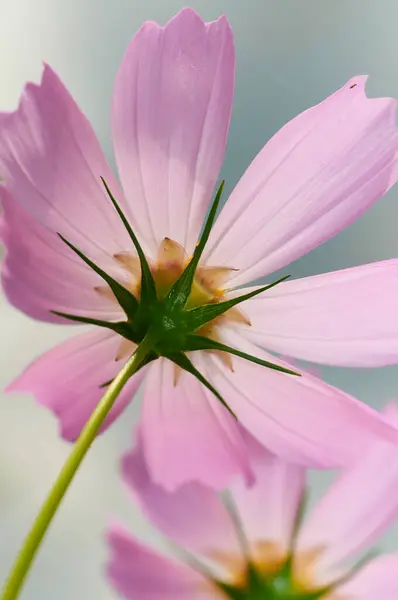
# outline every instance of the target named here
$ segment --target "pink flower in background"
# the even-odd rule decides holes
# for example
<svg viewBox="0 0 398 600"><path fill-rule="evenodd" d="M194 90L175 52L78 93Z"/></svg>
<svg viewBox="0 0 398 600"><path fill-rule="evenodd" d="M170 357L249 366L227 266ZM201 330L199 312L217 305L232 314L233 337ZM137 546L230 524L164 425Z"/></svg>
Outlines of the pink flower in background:
<svg viewBox="0 0 398 600"><path fill-rule="evenodd" d="M336 600L395 600L398 596L398 553L385 554L363 561L363 557L398 516L398 454L396 444L378 441L371 445L356 465L342 473L306 517L302 515L302 503L306 480L306 469L285 462L269 453L253 439L249 441L256 484L249 489L239 478L233 481L224 499L214 491L199 484L186 484L175 493L168 493L151 481L140 446L123 459L123 477L146 516L172 542L189 553L179 552L179 559L167 557L134 538L122 526L114 525L108 533L111 555L107 569L110 582L124 598L142 600L231 598L237 600L260 598L284 599L288 598ZM398 408L390 405L385 415L394 427L398 427Z"/></svg>
<svg viewBox="0 0 398 600"><path fill-rule="evenodd" d="M70 323L50 310L86 317L116 322L125 316L105 282L59 239L57 231L109 274L138 296L140 275L131 242L99 179L104 177L136 233L151 266L159 290L174 280L195 247L223 161L233 99L235 62L232 32L225 16L206 25L192 9L185 9L163 27L147 22L131 41L116 77L111 116L115 154L122 189L109 168L91 126L54 72L46 65L40 85L27 84L16 112L0 114L0 175L3 179L1 236L6 248L2 283L9 302L33 318L52 323ZM395 100L386 98L368 99L365 94L365 77L357 77L319 104L290 121L262 149L234 189L213 228L195 278L195 302L199 305L232 297L234 288L280 269L347 227L394 184L398 138L395 123ZM334 365L378 366L398 362L398 261L393 260L283 283L246 302L243 307L210 324L205 334L261 359L278 362L261 347L286 355ZM397 434L377 413L344 393L305 373L300 377L287 375L228 355L199 350L189 355L195 366L222 395L245 428L277 454L302 464L320 467L342 466L356 460L375 437L396 438ZM177 377L173 363L160 357L132 377L106 420L106 427L118 417L144 381L141 429L146 458L154 480L171 489L191 479L222 489L236 473L252 478L245 440L238 424L211 392L186 371ZM67 341L33 362L7 389L28 392L57 415L64 439L75 440L103 393L102 384L112 379L135 348L131 342L106 329L94 328Z"/></svg>

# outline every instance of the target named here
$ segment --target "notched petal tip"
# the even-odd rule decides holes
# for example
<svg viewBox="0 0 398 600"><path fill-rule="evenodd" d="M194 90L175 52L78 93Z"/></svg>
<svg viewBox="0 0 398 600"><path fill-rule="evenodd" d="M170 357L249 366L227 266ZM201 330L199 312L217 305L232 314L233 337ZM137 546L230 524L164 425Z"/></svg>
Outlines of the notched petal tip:
<svg viewBox="0 0 398 600"><path fill-rule="evenodd" d="M161 32L166 31L166 30L177 26L185 29L190 26L199 27L204 31L215 25L220 25L232 34L232 29L228 19L225 13L223 13L216 19L212 21L204 21L197 11L191 7L184 7L175 15L168 20L164 25L160 25L156 22L150 20L145 22L137 33L147 32L152 29Z"/></svg>
<svg viewBox="0 0 398 600"><path fill-rule="evenodd" d="M365 101L372 104L374 108L380 111L388 109L390 110L395 124L397 101L395 98L387 96L382 96L370 97L366 90L366 86L369 76L367 75L359 75L351 78L339 91L348 94L352 97L354 95L360 97L361 101Z"/></svg>
<svg viewBox="0 0 398 600"><path fill-rule="evenodd" d="M343 87L347 87L349 89L353 89L357 88L357 91L361 91L359 90L365 91L365 89L366 83L369 77L369 75L365 74L367 75L360 75L352 77Z"/></svg>
<svg viewBox="0 0 398 600"><path fill-rule="evenodd" d="M225 15L222 15L213 21L204 21L197 11L191 7L184 7L174 16L168 21L164 27L165 29L178 23L180 25L183 23L185 27L190 25L199 26L206 29L211 26L215 23L225 23L229 24L228 20Z"/></svg>
<svg viewBox="0 0 398 600"><path fill-rule="evenodd" d="M30 96L40 94L45 94L48 87L56 85L64 88L64 87L58 75L46 61L42 61L42 70L39 82L31 81L26 82L21 92L18 104L17 109L8 113L10 116L15 115L23 110L24 103L29 101Z"/></svg>
<svg viewBox="0 0 398 600"><path fill-rule="evenodd" d="M150 32L151 30L157 33L163 33L169 28L177 25L179 26L183 24L184 29L187 24L194 22L204 27L206 24L197 12L192 7L183 7L178 13L174 15L163 25L160 24L153 20L149 20L144 22L133 39L135 39Z"/></svg>

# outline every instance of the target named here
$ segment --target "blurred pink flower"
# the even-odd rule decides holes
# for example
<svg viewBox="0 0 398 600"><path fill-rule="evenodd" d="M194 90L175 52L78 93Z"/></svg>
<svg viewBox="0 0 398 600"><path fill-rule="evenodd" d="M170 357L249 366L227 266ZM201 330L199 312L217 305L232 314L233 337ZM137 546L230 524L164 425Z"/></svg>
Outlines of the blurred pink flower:
<svg viewBox="0 0 398 600"><path fill-rule="evenodd" d="M307 516L303 518L302 503L306 477L305 469L285 462L271 454L252 439L249 443L257 483L249 488L238 478L230 485L228 496L224 499L214 491L199 484L186 484L175 493L169 493L151 481L140 445L123 459L123 476L134 498L152 523L168 538L190 554L179 553L179 560L164 556L133 537L121 525L114 525L108 533L111 555L107 569L110 581L120 594L127 599L156 600L180 598L275 598L362 600L395 600L398 596L398 553L383 555L366 560L360 558L398 517L398 456L396 444L377 440L355 465L341 474ZM390 405L386 415L393 426L398 427L398 408Z"/></svg>
<svg viewBox="0 0 398 600"><path fill-rule="evenodd" d="M184 9L163 28L151 22L143 25L128 48L116 78L111 114L115 154L123 191L108 166L92 128L54 72L46 65L40 85L28 83L16 112L0 114L0 174L3 179L1 237L7 249L2 281L8 301L31 317L51 323L68 323L50 310L113 322L125 316L104 282L57 237L57 231L129 289L138 291L137 257L130 252L131 242L99 179L104 177L133 227L155 272L172 280L167 251L178 263L193 253L223 160L233 100L235 61L232 33L226 17L205 24L192 9ZM232 296L234 288L281 268L347 227L394 184L398 139L395 122L395 99L368 99L365 94L365 77L356 77L328 98L289 122L266 144L237 184L213 229L196 277L208 302ZM266 360L277 361L260 346L296 358L337 365L378 366L398 361L398 260L392 260L284 283L245 303L244 310L211 325L222 342ZM396 433L374 411L344 393L303 372L302 377L287 376L234 357L205 352L193 352L192 362L225 398L243 426L276 454L303 464L321 467L341 466L357 459L374 437L396 437ZM104 424L113 422L130 401L145 378L141 428L147 460L155 480L171 489L190 479L221 488L238 472L251 477L245 443L238 425L216 398L186 371L175 386L174 365L162 357L141 370L128 383ZM103 393L101 384L113 378L133 349L132 344L112 332L98 328L71 339L36 360L8 389L29 392L59 417L63 438L75 440Z"/></svg>

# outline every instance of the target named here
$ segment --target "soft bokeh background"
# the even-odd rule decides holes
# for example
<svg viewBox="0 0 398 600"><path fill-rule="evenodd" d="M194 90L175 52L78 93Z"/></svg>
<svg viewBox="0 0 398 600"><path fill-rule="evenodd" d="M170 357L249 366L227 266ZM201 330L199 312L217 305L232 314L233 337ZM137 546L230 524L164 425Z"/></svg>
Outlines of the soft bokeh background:
<svg viewBox="0 0 398 600"><path fill-rule="evenodd" d="M396 28L398 5L389 0L336 0L327 3L315 0L198 0L191 3L208 21L225 12L231 21L235 34L237 55L237 90L229 143L223 174L230 188L266 140L282 125L297 113L322 99L355 74L371 73L368 89L372 95L398 95L398 46ZM0 110L14 109L24 82L39 79L43 60L49 62L58 72L91 120L107 153L111 157L109 109L115 73L128 42L144 20L153 19L163 23L185 4L175 0L0 0ZM112 429L96 443L57 517L22 596L23 600L72 599L109 600L115 597L102 577L101 569L107 552L102 537L104 528L112 514L122 518L147 539L158 541L156 535L129 501L117 473L118 457L131 444L131 431L139 413L138 401ZM68 446L58 439L55 421L29 397L1 395L0 404L0 581L4 577L31 521L68 452ZM353 226L333 240L296 263L291 271L294 276L307 275L381 259L398 256L398 189L395 189ZM34 323L10 307L0 297L0 389L35 356L72 333L72 329ZM326 379L378 408L387 400L398 396L398 368L367 370L322 369ZM328 474L316 474L313 479L314 494L320 493L328 478ZM383 541L383 548L398 548L398 534L391 531Z"/></svg>

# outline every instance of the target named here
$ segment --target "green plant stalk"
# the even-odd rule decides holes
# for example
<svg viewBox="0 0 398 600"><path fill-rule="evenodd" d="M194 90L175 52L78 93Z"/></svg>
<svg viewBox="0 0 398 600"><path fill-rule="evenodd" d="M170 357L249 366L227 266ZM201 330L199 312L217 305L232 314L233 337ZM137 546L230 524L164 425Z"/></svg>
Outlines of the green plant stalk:
<svg viewBox="0 0 398 600"><path fill-rule="evenodd" d="M127 362L112 382L90 417L82 431L41 508L37 517L25 540L5 583L0 600L15 600L18 596L37 552L46 533L62 501L64 496L104 421L127 381L139 368L143 361L148 355L152 348L152 338L147 335L134 354Z"/></svg>

